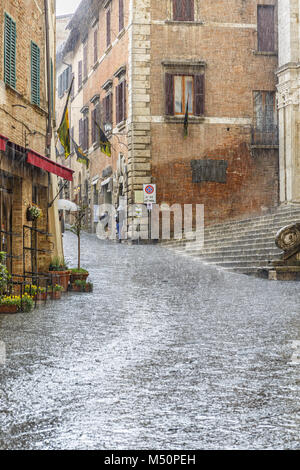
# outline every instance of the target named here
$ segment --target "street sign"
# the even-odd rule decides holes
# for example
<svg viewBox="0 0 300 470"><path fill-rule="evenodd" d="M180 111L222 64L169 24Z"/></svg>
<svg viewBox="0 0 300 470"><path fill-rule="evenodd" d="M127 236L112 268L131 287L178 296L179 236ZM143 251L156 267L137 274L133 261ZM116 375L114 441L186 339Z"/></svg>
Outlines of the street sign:
<svg viewBox="0 0 300 470"><path fill-rule="evenodd" d="M156 204L156 184L144 184L143 187L144 198L144 202L145 204L149 203Z"/></svg>
<svg viewBox="0 0 300 470"><path fill-rule="evenodd" d="M142 217L142 207L136 206L135 209L135 217L139 217L138 218Z"/></svg>

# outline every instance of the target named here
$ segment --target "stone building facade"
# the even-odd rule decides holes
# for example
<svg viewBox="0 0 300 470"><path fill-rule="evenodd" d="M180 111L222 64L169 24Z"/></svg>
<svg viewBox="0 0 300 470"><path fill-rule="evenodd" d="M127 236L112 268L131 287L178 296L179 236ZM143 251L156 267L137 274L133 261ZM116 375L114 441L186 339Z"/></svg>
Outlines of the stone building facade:
<svg viewBox="0 0 300 470"><path fill-rule="evenodd" d="M125 195L129 205L140 201L144 183L156 184L158 204L204 204L207 225L261 213L278 204L278 131L276 97L276 73L278 62L277 0L229 0L223 3L210 0L120 0L101 1L83 0L69 25L73 38L80 31L79 42L86 65L86 76L83 82L83 115L88 118L88 148L91 161L89 179L89 199L92 206L102 202L112 202L117 208ZM112 144L112 158L106 157L97 146L93 125L93 112L97 114ZM187 136L183 130L188 99L188 122ZM131 227L133 220L128 218L128 232L133 233ZM148 232L147 219L142 221L143 229Z"/></svg>
<svg viewBox="0 0 300 470"><path fill-rule="evenodd" d="M300 47L299 25L300 5L299 0L278 0L279 22L279 67L277 72L278 80L278 102L280 145L280 199L281 203L300 203L300 156L299 152L300 144Z"/></svg>
<svg viewBox="0 0 300 470"><path fill-rule="evenodd" d="M55 162L55 146L53 129L55 124L54 115L55 100L54 95L55 60L55 1L41 0L15 1L3 0L0 5L0 36L1 40L0 53L0 225L1 235L0 250L7 252L8 267L13 274L30 275L42 272L47 272L52 255L62 256L62 246L56 202L50 205L57 193L57 175L62 175L68 179L72 179L72 172ZM34 205L42 209L42 216L36 221L29 220L28 207Z"/></svg>

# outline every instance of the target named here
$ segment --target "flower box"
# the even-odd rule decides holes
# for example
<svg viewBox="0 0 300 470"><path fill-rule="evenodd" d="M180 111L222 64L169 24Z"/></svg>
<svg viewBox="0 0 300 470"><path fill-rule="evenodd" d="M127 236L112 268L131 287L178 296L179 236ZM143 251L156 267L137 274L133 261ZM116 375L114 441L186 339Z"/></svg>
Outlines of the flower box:
<svg viewBox="0 0 300 470"><path fill-rule="evenodd" d="M18 306L16 305L1 305L0 303L0 314L14 314L18 312Z"/></svg>
<svg viewBox="0 0 300 470"><path fill-rule="evenodd" d="M71 277L70 277L72 285L76 280L81 280L85 281L88 278L89 274L87 271L79 272L75 272L71 271Z"/></svg>

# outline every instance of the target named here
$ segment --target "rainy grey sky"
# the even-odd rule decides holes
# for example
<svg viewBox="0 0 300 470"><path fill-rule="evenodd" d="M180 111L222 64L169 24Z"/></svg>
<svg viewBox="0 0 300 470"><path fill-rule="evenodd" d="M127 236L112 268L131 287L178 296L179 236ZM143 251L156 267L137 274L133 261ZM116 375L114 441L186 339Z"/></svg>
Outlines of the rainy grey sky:
<svg viewBox="0 0 300 470"><path fill-rule="evenodd" d="M70 13L72 13L75 11L81 0L56 0L56 15L58 16Z"/></svg>

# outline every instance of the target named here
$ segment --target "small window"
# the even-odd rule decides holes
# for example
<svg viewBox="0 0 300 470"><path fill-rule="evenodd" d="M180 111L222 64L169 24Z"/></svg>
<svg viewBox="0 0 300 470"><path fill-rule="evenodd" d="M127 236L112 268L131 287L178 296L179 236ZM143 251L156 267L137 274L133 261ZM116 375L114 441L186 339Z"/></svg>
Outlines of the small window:
<svg viewBox="0 0 300 470"><path fill-rule="evenodd" d="M200 116L204 114L204 74L191 76L189 75L180 75L167 73L165 79L166 115L185 115L187 105L188 103L188 111L190 115Z"/></svg>
<svg viewBox="0 0 300 470"><path fill-rule="evenodd" d="M123 30L124 26L124 0L119 0L119 32Z"/></svg>
<svg viewBox="0 0 300 470"><path fill-rule="evenodd" d="M109 8L106 14L106 27L107 43L107 47L109 47L111 43L111 12Z"/></svg>
<svg viewBox="0 0 300 470"><path fill-rule="evenodd" d="M116 123L118 124L122 122L126 119L126 80L122 80L116 88Z"/></svg>
<svg viewBox="0 0 300 470"><path fill-rule="evenodd" d="M94 63L96 63L98 59L98 30L95 30L94 33Z"/></svg>
<svg viewBox="0 0 300 470"><path fill-rule="evenodd" d="M193 114L193 82L194 80L192 76L174 76L174 104L175 114L185 114L187 105L188 103L188 110L189 114Z"/></svg>
<svg viewBox="0 0 300 470"><path fill-rule="evenodd" d="M78 63L78 89L80 89L82 85L82 61L81 59Z"/></svg>
<svg viewBox="0 0 300 470"><path fill-rule="evenodd" d="M31 102L39 106L40 104L40 50L38 46L33 42L31 42Z"/></svg>
<svg viewBox="0 0 300 470"><path fill-rule="evenodd" d="M257 10L258 49L258 51L265 52L275 52L275 11L274 6L270 5L258 5Z"/></svg>
<svg viewBox="0 0 300 470"><path fill-rule="evenodd" d="M254 91L254 111L255 125L258 130L268 132L272 131L277 125L277 120L276 99L275 92L271 91Z"/></svg>
<svg viewBox="0 0 300 470"><path fill-rule="evenodd" d="M173 17L174 21L194 21L194 0L173 0Z"/></svg>
<svg viewBox="0 0 300 470"><path fill-rule="evenodd" d="M88 73L88 46L87 41L83 46L83 80L87 79Z"/></svg>
<svg viewBox="0 0 300 470"><path fill-rule="evenodd" d="M4 82L14 88L16 87L16 24L9 15L5 14L4 39Z"/></svg>

